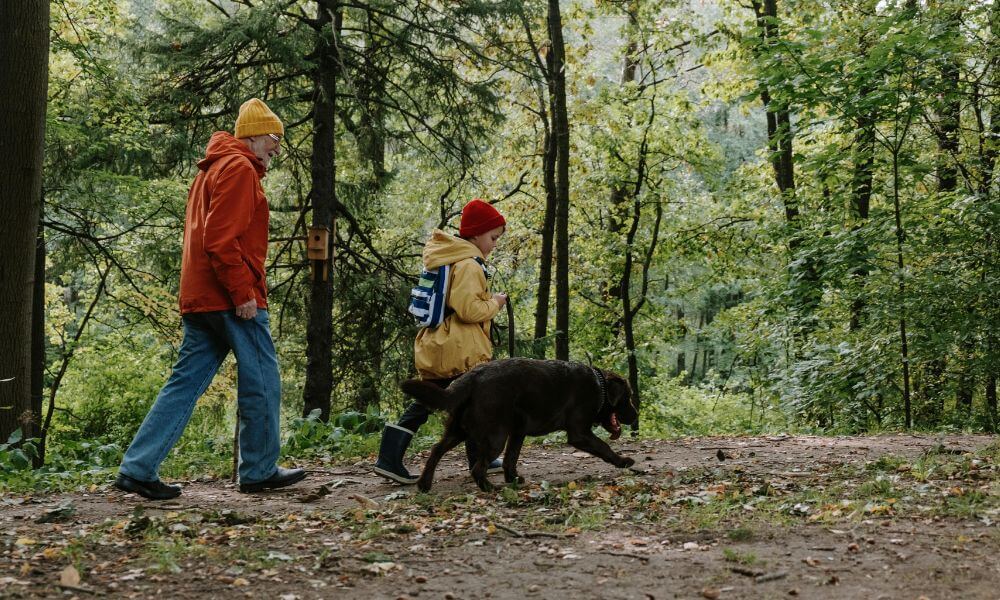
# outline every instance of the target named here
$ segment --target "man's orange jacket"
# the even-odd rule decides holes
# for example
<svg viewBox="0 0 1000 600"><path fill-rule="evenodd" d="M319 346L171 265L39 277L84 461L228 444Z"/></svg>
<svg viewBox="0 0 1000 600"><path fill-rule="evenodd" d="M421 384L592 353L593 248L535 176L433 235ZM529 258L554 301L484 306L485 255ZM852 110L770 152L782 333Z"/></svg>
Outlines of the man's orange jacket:
<svg viewBox="0 0 1000 600"><path fill-rule="evenodd" d="M269 215L268 204L260 183L265 171L264 165L245 145L228 132L219 131L213 134L206 149L205 158L198 163L199 172L190 188L186 211L179 300L181 314L228 310L256 298L258 308L266 308L267 291L264 266L267 252Z"/></svg>

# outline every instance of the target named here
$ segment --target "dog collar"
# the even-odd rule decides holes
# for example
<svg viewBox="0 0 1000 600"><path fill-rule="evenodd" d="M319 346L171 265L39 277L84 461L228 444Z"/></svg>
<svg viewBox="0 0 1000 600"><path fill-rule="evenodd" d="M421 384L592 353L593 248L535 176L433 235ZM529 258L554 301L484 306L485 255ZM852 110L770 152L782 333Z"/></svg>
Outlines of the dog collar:
<svg viewBox="0 0 1000 600"><path fill-rule="evenodd" d="M605 377L598 368L591 367L596 376L601 393L598 414L600 413L604 405L607 401L607 387Z"/></svg>

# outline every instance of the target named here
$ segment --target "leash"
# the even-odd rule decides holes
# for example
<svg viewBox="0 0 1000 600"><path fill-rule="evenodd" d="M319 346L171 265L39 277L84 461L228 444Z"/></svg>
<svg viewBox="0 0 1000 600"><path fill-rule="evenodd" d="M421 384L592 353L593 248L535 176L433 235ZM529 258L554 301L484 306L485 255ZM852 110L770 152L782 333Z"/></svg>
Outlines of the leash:
<svg viewBox="0 0 1000 600"><path fill-rule="evenodd" d="M512 302L510 296L508 295L506 304L508 323L508 357L514 357L516 348L515 339L514 312Z"/></svg>

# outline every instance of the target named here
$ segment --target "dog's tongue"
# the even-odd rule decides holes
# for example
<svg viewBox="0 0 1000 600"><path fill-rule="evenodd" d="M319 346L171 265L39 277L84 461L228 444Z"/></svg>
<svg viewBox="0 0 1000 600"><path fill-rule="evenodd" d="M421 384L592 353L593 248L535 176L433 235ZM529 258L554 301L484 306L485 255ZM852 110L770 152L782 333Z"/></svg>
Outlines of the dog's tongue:
<svg viewBox="0 0 1000 600"><path fill-rule="evenodd" d="M621 434L621 429L616 413L612 413L610 416L610 427L609 431L611 440L615 440L619 438Z"/></svg>

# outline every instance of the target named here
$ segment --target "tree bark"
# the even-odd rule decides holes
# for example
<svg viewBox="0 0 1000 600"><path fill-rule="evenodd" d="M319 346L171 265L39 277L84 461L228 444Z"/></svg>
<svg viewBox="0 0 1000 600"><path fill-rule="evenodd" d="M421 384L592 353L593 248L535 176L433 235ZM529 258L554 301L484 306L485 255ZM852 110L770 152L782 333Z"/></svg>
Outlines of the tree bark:
<svg viewBox="0 0 1000 600"><path fill-rule="evenodd" d="M32 412L32 324L37 235L42 193L42 178L48 74L49 26L49 3L41 0L0 1L0 132L0 154L5 158L0 163L0 265L0 369L0 443L5 442L13 431L25 424L40 421L40 415Z"/></svg>
<svg viewBox="0 0 1000 600"><path fill-rule="evenodd" d="M789 273L793 303L798 311L797 324L802 335L812 330L811 317L820 301L818 266L813 258L807 258L800 263L795 255L803 243L800 227L800 212L797 199L794 168L793 139L789 106L786 101L775 101L767 85L762 81L759 85L759 92L766 114L769 155L776 183L782 198L787 223L791 231L788 244L792 257ZM777 23L778 15L777 0L753 0L752 4L762 44L765 49L777 42L780 34Z"/></svg>
<svg viewBox="0 0 1000 600"><path fill-rule="evenodd" d="M870 270L868 244L862 234L868 224L873 189L876 136L876 117L873 111L863 111L857 119L852 151L854 166L852 177L850 214L852 237L850 253L849 280L853 296L850 307L849 331L857 335L865 320L866 301L866 286ZM846 393L855 396L867 378L867 364L863 362L852 369L847 378ZM851 415L857 428L866 429L867 416L862 408ZM872 92L872 86L867 83L860 88L860 98L867 98ZM862 56L867 54L869 44L863 34L859 43ZM832 427L833 409L827 412Z"/></svg>
<svg viewBox="0 0 1000 600"><path fill-rule="evenodd" d="M36 242L34 282L32 295L31 356L31 412L33 419L26 429L25 437L42 438L42 422L46 361L45 310L45 274L46 252L43 226L39 225ZM45 449L44 442L39 446L37 455L33 459L33 465L36 469L44 464Z"/></svg>
<svg viewBox="0 0 1000 600"><path fill-rule="evenodd" d="M542 49L535 42L530 23L522 6L519 14L532 51L536 68L545 81L545 89L537 85L538 113L543 129L543 187L545 191L546 201L541 233L542 241L539 262L539 272L536 302L532 355L537 358L545 358L545 348L542 341L547 335L551 289L556 203L556 194L555 173L557 152L550 119L554 105L553 54L547 46L542 63Z"/></svg>
<svg viewBox="0 0 1000 600"><path fill-rule="evenodd" d="M556 359L569 360L569 264L568 231L569 205L569 126L566 101L565 55L559 0L548 0L548 29L551 42L553 93L553 134L556 150L556 167L555 171L556 193L555 239L556 251Z"/></svg>
<svg viewBox="0 0 1000 600"><path fill-rule="evenodd" d="M912 428L912 412L910 386L910 376L907 332L906 325L907 321L906 312L906 292L904 274L904 261L903 248L905 235L901 220L901 213L899 193L899 141L895 140L896 146L893 150L893 201L897 247L897 264L899 283L898 283L900 306L899 324L901 343L901 359L903 374L903 394L905 427L908 429ZM881 423L881 411L877 411L876 417Z"/></svg>
<svg viewBox="0 0 1000 600"><path fill-rule="evenodd" d="M960 148L961 103L960 92L960 67L951 56L943 56L940 69L941 85L936 108L938 122L935 131L938 146L937 163L938 191L942 194L951 194L958 189L958 169L956 165ZM967 336L959 345L958 359L955 364L957 370L956 405L967 412L971 411L973 392L973 377L970 363L974 350L971 336ZM956 11L944 18L947 35L953 38L959 35L961 11ZM976 315L970 313L973 309L969 307L966 311L970 322L975 320Z"/></svg>
<svg viewBox="0 0 1000 600"><path fill-rule="evenodd" d="M386 136L385 129L386 109L382 101L386 93L386 72L379 62L379 53L383 49L377 38L377 30L381 24L379 16L370 12L366 21L366 38L361 76L356 82L359 103L362 107L356 134L360 154L371 170L366 187L371 214L379 216L380 196L389 179L385 162ZM360 386L354 398L354 408L360 412L366 412L370 406L378 406L380 401L380 383L382 379L382 347L386 322L386 311L375 310L364 319L354 320L349 326L355 330L364 350L365 360L353 362L360 375ZM341 288L357 284L355 278L344 273L341 280ZM370 306L377 306L378 298L373 295ZM362 307L352 306L345 309L357 310Z"/></svg>
<svg viewBox="0 0 1000 600"><path fill-rule="evenodd" d="M318 408L323 422L329 418L333 385L332 354L333 256L336 166L335 143L336 81L337 71L336 40L341 24L341 15L334 2L317 1L318 40L315 52L318 62L314 76L313 122L313 144L311 160L312 187L310 196L313 215L313 227L327 227L330 231L328 252L327 277L323 278L323 268L316 268L311 282L307 331L307 357L303 412L304 417Z"/></svg>
<svg viewBox="0 0 1000 600"><path fill-rule="evenodd" d="M997 377L993 373L987 376L985 391L985 395L989 427L989 431L993 433L997 433Z"/></svg>
<svg viewBox="0 0 1000 600"><path fill-rule="evenodd" d="M536 342L535 354L539 359L544 357L544 348L540 347L538 341L546 337L548 324L552 274L553 254L556 209L557 205L555 183L556 150L555 141L548 123L546 120L544 139L543 180L546 197L545 213L542 228L542 242L539 263L539 275L535 315L534 338Z"/></svg>

